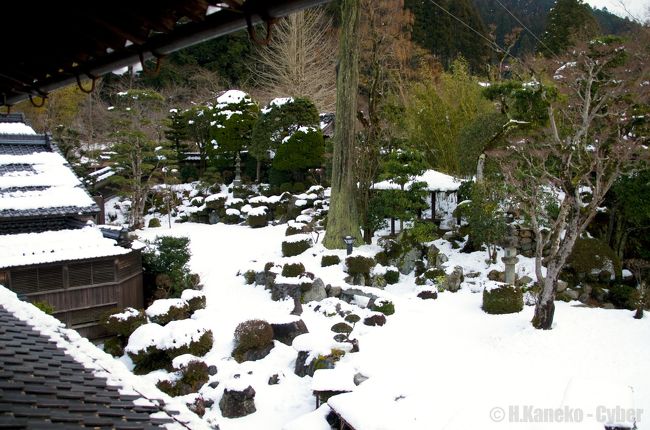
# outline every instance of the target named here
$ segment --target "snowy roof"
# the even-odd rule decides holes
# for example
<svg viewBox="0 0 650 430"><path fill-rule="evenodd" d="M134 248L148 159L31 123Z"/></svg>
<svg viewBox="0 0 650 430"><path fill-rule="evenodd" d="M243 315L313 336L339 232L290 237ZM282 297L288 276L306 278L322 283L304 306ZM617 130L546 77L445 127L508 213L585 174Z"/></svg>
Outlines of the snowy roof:
<svg viewBox="0 0 650 430"><path fill-rule="evenodd" d="M100 229L93 227L86 227L82 229L51 231L36 233L26 233L1 236L0 245L0 267L10 267L93 258L126 254L130 249L118 246L115 240L104 237Z"/></svg>
<svg viewBox="0 0 650 430"><path fill-rule="evenodd" d="M0 428L127 428L150 429L164 427L202 429L207 427L180 401L172 398L158 390L152 382L136 377L130 373L124 364L105 353L75 331L67 328L55 318L42 312L31 304L19 300L15 294L0 285L0 382L2 386L0 393Z"/></svg>
<svg viewBox="0 0 650 430"><path fill-rule="evenodd" d="M83 187L80 180L73 172L65 159L51 143L48 135L0 134L0 218L58 216L62 215L93 214L99 211L98 207ZM21 124L19 123L3 123L7 124Z"/></svg>
<svg viewBox="0 0 650 430"><path fill-rule="evenodd" d="M406 190L410 187L413 182L424 182L427 184L426 188L430 191L434 192L438 191L442 192L457 191L461 184L461 180L452 176L433 170L427 170L421 175L415 177L406 183ZM400 185L390 180L385 180L373 185L373 189L381 190L400 189Z"/></svg>

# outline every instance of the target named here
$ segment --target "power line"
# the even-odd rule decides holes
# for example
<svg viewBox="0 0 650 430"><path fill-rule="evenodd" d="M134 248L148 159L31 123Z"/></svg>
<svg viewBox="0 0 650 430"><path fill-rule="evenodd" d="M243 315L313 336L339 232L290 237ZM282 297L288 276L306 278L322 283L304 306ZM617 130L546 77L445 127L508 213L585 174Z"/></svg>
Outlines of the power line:
<svg viewBox="0 0 650 430"><path fill-rule="evenodd" d="M516 16L499 0L495 0L498 4L516 20L533 38L550 52L554 54L555 55L551 49L533 32Z"/></svg>
<svg viewBox="0 0 650 430"><path fill-rule="evenodd" d="M457 21L477 35L489 43L492 48L520 62L522 61L511 54L506 50L496 43L495 41L488 38L483 34L461 19L443 7L438 3L434 0L429 0L430 2L451 17Z"/></svg>

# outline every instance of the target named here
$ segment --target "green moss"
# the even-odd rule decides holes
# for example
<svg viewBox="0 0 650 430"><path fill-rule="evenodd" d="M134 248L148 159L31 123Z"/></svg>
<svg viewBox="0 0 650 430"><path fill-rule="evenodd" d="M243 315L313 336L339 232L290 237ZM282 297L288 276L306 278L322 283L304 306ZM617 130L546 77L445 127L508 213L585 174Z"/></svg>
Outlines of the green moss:
<svg viewBox="0 0 650 430"><path fill-rule="evenodd" d="M483 292L483 302L482 309L489 314L503 314L516 313L522 310L524 305L523 300L523 295L522 290L518 287L507 285L505 285L498 288L495 288L489 291L486 288Z"/></svg>
<svg viewBox="0 0 650 430"><path fill-rule="evenodd" d="M306 239L294 242L282 242L282 253L284 257L290 257L299 255L311 247L311 239Z"/></svg>
<svg viewBox="0 0 650 430"><path fill-rule="evenodd" d="M347 273L351 275L362 274L369 275L370 271L376 264L374 259L369 257L361 256L350 256L346 258Z"/></svg>
<svg viewBox="0 0 650 430"><path fill-rule="evenodd" d="M154 228L161 227L161 223L159 219L157 218L151 218L148 224L149 229L150 228Z"/></svg>
<svg viewBox="0 0 650 430"><path fill-rule="evenodd" d="M243 275L247 285L251 285L255 283L256 275L255 271L251 270L247 270Z"/></svg>
<svg viewBox="0 0 650 430"><path fill-rule="evenodd" d="M247 222L249 226L253 228L257 228L266 227L268 223L267 217L266 213L262 215L249 215L247 219Z"/></svg>
<svg viewBox="0 0 650 430"><path fill-rule="evenodd" d="M379 312L387 316L394 314L395 312L394 304L391 301L387 300L378 300L372 305L371 310Z"/></svg>
<svg viewBox="0 0 650 430"><path fill-rule="evenodd" d="M31 304L43 312L49 315L52 315L55 311L55 307L53 306L49 303L42 301L36 301Z"/></svg>
<svg viewBox="0 0 650 430"><path fill-rule="evenodd" d="M340 263L340 258L336 255L323 255L321 259L321 267L326 267L336 265Z"/></svg>
<svg viewBox="0 0 650 430"><path fill-rule="evenodd" d="M353 324L355 324L360 321L360 317L358 315L354 314L349 314L343 319L347 322Z"/></svg>
<svg viewBox="0 0 650 430"><path fill-rule="evenodd" d="M304 273L305 272L305 268L303 264L301 263L288 263L283 266L282 272L282 276L287 277L297 277Z"/></svg>
<svg viewBox="0 0 650 430"><path fill-rule="evenodd" d="M394 284L400 281L399 280L400 275L399 271L392 269L388 269L384 276L385 281L386 280L387 284Z"/></svg>
<svg viewBox="0 0 650 430"><path fill-rule="evenodd" d="M622 267L620 260L614 251L604 242L600 240L592 238L579 238L576 242L567 263L577 274L585 274L589 275L594 271L598 272L603 269L606 269L610 261L612 266L609 270L614 270L614 275L620 280Z"/></svg>

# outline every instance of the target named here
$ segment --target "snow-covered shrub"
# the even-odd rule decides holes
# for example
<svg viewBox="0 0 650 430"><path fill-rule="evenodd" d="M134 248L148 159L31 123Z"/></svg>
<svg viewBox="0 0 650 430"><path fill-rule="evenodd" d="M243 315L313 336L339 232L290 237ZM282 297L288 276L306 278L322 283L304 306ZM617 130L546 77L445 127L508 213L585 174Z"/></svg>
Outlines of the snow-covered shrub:
<svg viewBox="0 0 650 430"><path fill-rule="evenodd" d="M225 215L223 218L223 222L226 224L238 224L242 221L241 214L240 210L233 208L229 208L225 210Z"/></svg>
<svg viewBox="0 0 650 430"><path fill-rule="evenodd" d="M309 233L310 229L309 228L306 224L293 221L290 221L286 230L285 235L286 236Z"/></svg>
<svg viewBox="0 0 650 430"><path fill-rule="evenodd" d="M516 313L522 310L524 305L523 300L523 295L522 291L519 287L508 285L498 285L493 287L486 287L483 292L483 300L482 309L489 314L503 314Z"/></svg>
<svg viewBox="0 0 650 430"><path fill-rule="evenodd" d="M190 314L192 314L198 310L205 309L206 305L206 297L204 293L200 291L191 289L188 289L183 291L181 298L187 302L189 309Z"/></svg>
<svg viewBox="0 0 650 430"><path fill-rule="evenodd" d="M323 255L321 259L321 267L326 267L336 265L340 263L340 259L339 256L335 255Z"/></svg>
<svg viewBox="0 0 650 430"><path fill-rule="evenodd" d="M395 268L391 267L386 270L386 272L384 275L384 279L386 280L387 284L394 284L398 282L399 282L399 275L400 277L399 271Z"/></svg>
<svg viewBox="0 0 650 430"><path fill-rule="evenodd" d="M141 311L128 307L120 313L110 315L106 320L104 324L105 328L110 334L122 337L126 339L140 326L146 323L147 319L144 313Z"/></svg>
<svg viewBox="0 0 650 430"><path fill-rule="evenodd" d="M284 265L282 271L281 275L285 277L297 277L305 272L305 268L303 264L299 262L295 263L288 263Z"/></svg>
<svg viewBox="0 0 650 430"><path fill-rule="evenodd" d="M299 234L286 237L282 244L282 253L284 257L290 257L299 255L311 247L312 241L311 236L304 234Z"/></svg>
<svg viewBox="0 0 650 430"><path fill-rule="evenodd" d="M269 346L273 347L273 328L268 322L261 320L249 320L239 324L236 328L234 333L235 347L232 352L232 356L240 363L246 360L250 354L246 354L252 351L261 351L268 348L270 350ZM268 354L267 350L264 355Z"/></svg>
<svg viewBox="0 0 650 430"><path fill-rule="evenodd" d="M354 255L346 258L347 274L354 275L359 274L368 275L375 264L375 260L373 258L360 255Z"/></svg>
<svg viewBox="0 0 650 430"><path fill-rule="evenodd" d="M185 395L198 392L203 385L208 382L209 378L208 366L204 362L194 360L182 366L179 372L178 379L173 381L165 380L160 381L156 385L160 390L173 397Z"/></svg>
<svg viewBox="0 0 650 430"><path fill-rule="evenodd" d="M365 326L383 326L386 322L386 316L380 313L377 313L372 315L365 318L363 322Z"/></svg>
<svg viewBox="0 0 650 430"><path fill-rule="evenodd" d="M183 354L191 354L195 356L202 356L209 352L213 344L213 337L212 332L193 320L171 321L164 327L154 323L142 325L133 332L125 349L134 364L134 374L145 374L154 370L163 369L172 370L172 360L176 357Z"/></svg>
<svg viewBox="0 0 650 430"><path fill-rule="evenodd" d="M371 310L382 313L387 316L394 314L395 312L394 304L390 300L382 299L378 299L371 305Z"/></svg>
<svg viewBox="0 0 650 430"><path fill-rule="evenodd" d="M182 299L158 299L146 310L146 314L150 321L157 324L164 325L172 321L184 320L190 317L190 308L187 302Z"/></svg>
<svg viewBox="0 0 650 430"><path fill-rule="evenodd" d="M248 215L247 222L250 227L254 228L258 228L267 226L268 220L267 212L268 208L265 206L261 206L259 207L253 208L249 210Z"/></svg>
<svg viewBox="0 0 650 430"><path fill-rule="evenodd" d="M622 284L616 284L610 288L608 293L607 298L616 308L623 309L633 310L638 299L638 290L634 287Z"/></svg>

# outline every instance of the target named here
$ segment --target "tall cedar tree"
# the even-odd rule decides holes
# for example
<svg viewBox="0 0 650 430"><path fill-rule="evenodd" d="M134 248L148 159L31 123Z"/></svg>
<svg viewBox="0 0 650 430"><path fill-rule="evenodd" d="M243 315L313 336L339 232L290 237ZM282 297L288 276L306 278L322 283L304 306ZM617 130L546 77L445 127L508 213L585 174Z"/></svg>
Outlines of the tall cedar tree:
<svg viewBox="0 0 650 430"><path fill-rule="evenodd" d="M568 48L572 46L577 42L586 40L600 33L600 28L592 12L590 7L581 0L556 0L555 4L549 13L547 20L547 25L546 30L541 39L544 45L537 47L547 57L565 52Z"/></svg>
<svg viewBox="0 0 650 430"><path fill-rule="evenodd" d="M343 0L341 8L341 23L339 41L339 54L337 84L337 98L336 109L337 121L334 139L332 174L332 186L330 208L328 215L326 235L323 241L324 246L331 249L344 247L343 236L352 236L358 244L361 240L360 228L356 200L357 189L354 172L354 148L356 136L357 106L357 97L359 78L359 44L358 39L360 18L359 13L360 0Z"/></svg>
<svg viewBox="0 0 650 430"><path fill-rule="evenodd" d="M535 328L550 329L553 323L555 298L559 276L577 240L586 230L602 205L606 194L620 175L646 165L648 158L648 116L650 93L648 88L650 47L645 32L632 42L613 37L605 37L577 46L561 57L545 60L532 68L551 71L555 88L534 82L522 86L518 94L507 88L508 95L536 94L540 102L534 106L545 105L547 114L544 125L536 128L527 120L529 129L514 137L505 151L494 151L513 200L529 219L536 238L535 262L538 283L541 287L532 323ZM500 91L496 85L492 92ZM546 265L546 274L541 270Z"/></svg>

